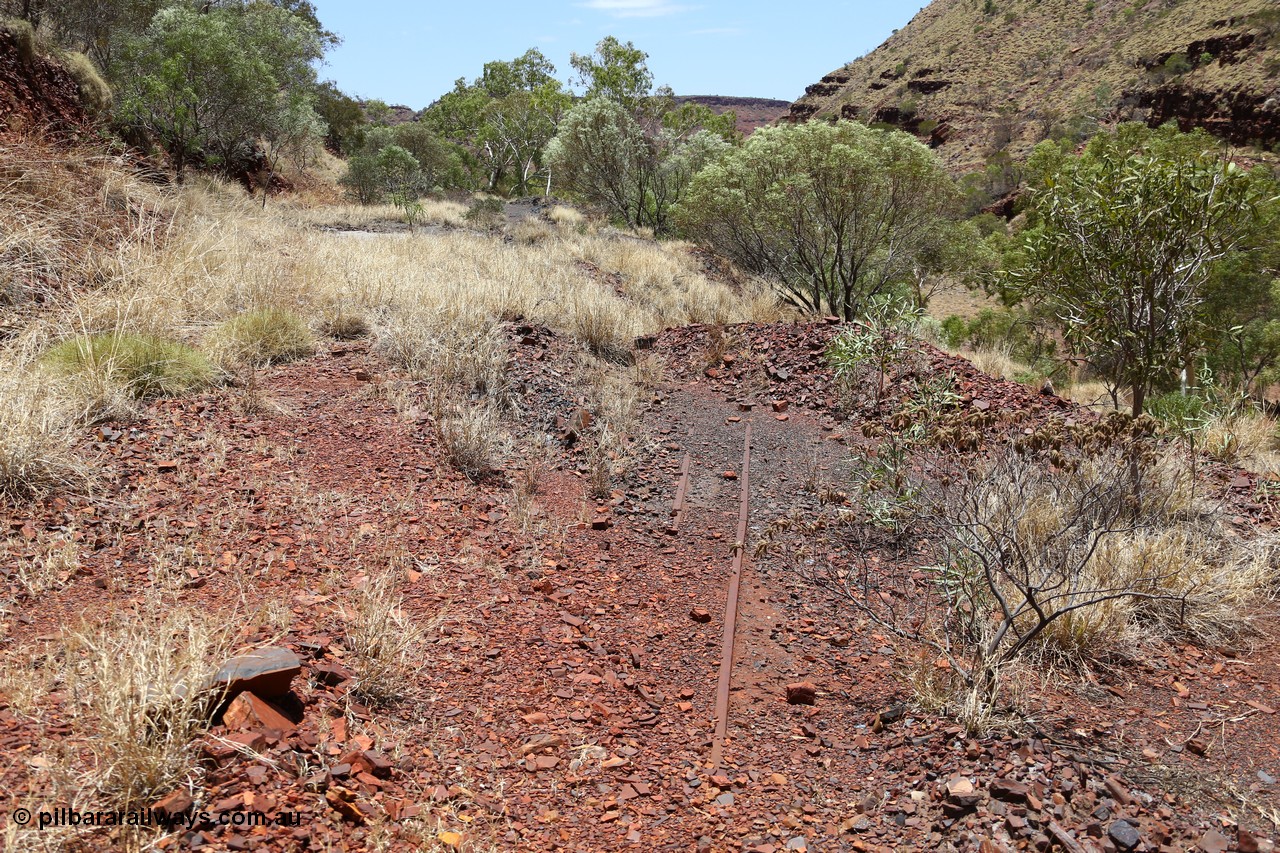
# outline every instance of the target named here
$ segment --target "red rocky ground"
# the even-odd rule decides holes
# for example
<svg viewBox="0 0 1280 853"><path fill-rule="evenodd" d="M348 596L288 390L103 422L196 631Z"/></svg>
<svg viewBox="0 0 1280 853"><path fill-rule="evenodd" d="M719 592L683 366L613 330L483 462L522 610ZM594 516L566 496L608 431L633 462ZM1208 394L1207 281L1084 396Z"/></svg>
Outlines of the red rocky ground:
<svg viewBox="0 0 1280 853"><path fill-rule="evenodd" d="M572 448L538 468L531 459L474 484L445 465L430 421L406 421L387 398L387 368L361 344L339 344L314 359L270 371L260 382L280 411L245 410L234 390L154 404L136 424L106 426L84 441L103 473L92 498L58 498L35 508L9 506L3 534L33 550L61 529L77 530L84 549L80 573L38 602L18 597L4 642L9 647L55 637L82 614L138 606L156 555L185 548L183 603L256 625L245 610L276 605L284 636L254 626L241 633L243 648L279 643L303 659L293 690L302 723L282 733L249 720L243 732L214 728L193 797L201 810L299 811L298 829L235 831L209 823L160 839L160 849L361 850L370 848L496 850L1237 850L1269 849L1280 799L1275 710L1280 704L1274 608L1261 613L1262 638L1249 650L1172 648L1085 679L1059 679L1027 688L1021 724L980 736L915 707L901 673L914 653L861 621L792 571L804 537L794 528L785 547L746 561L723 768L709 763L727 583L735 542L745 425L753 429L748 551L776 518L816 518L840 486L848 445L860 436L838 402L822 355L835 327L815 324L680 329L660 335L653 348L667 365L666 381L647 407L634 471L606 502L589 498L582 456ZM431 631L404 701L371 709L347 694L343 613L366 573L389 565L407 575L406 611ZM579 406L564 342L543 329L513 329L513 374L523 399L522 436L550 430ZM0 707L0 812L44 785L38 756L71 732L57 694L39 720ZM930 369L955 371L965 405L1014 430L1081 414L1069 403L976 373L967 362L932 352ZM1248 477L1210 471L1233 501L1242 532L1274 525ZM684 454L692 460L685 517L673 534L671 510ZM218 745L212 735L233 735L259 750L257 759ZM850 559L838 537L814 537L827 560ZM524 476L536 484L535 512L515 499L513 489ZM811 683L813 704L789 704L787 686ZM118 840L103 831L84 847L105 850Z"/></svg>

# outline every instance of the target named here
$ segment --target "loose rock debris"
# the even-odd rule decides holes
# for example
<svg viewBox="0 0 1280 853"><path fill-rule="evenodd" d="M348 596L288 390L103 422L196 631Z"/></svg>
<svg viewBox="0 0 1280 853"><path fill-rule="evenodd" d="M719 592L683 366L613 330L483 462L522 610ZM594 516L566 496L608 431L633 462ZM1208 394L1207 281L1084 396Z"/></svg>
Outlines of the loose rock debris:
<svg viewBox="0 0 1280 853"><path fill-rule="evenodd" d="M723 768L709 767L724 595L735 543L739 483L734 481L746 422L753 424L750 540L775 518L818 514L825 482L837 492L848 446L861 438L824 359L836 324L725 327L722 358L708 365L713 329L668 330L651 343L667 374L646 410L631 473L595 498L579 463L594 417L572 379L570 347L544 328L512 326L511 377L527 416L511 427L518 435L552 435L558 451L533 484L534 513L516 511L514 468L474 483L448 468L429 419L406 420L383 389L395 374L361 343L262 375L261 387L282 409L247 413L231 390L154 404L137 424L110 424L85 436L84 450L100 459L103 498L60 496L37 508L5 507L4 540L20 560L57 535L79 543L78 570L37 602L13 585L4 650L54 642L80 614L136 608L155 579L155 555L174 554L181 604L237 620L239 649L257 664L231 663L224 681L234 696L206 731L190 784L156 792L152 806L166 812L296 814L298 825L247 830L209 820L162 836L161 849L304 850L346 849L569 850L1271 850L1277 829L1265 818L1280 804L1274 609L1263 611L1254 648L1230 651L1171 646L1123 666L1032 685L1021 701L1031 712L1015 727L972 733L918 704L903 675L914 654L800 580L775 553L745 560ZM365 578L383 569L396 572L405 616L425 629L396 701L377 705L364 696L349 633ZM59 744L77 737L67 697L53 691L37 701L38 714L0 695L0 743L5 754L1 812L50 795L49 765ZM989 433L1028 430L1057 419L1093 417L1067 401L982 375L963 360L927 349L928 369L954 374L961 406L995 419ZM1243 532L1274 527L1268 507L1253 500L1256 477L1209 465L1205 480L1224 493ZM125 839L104 829L80 835L80 850L120 848ZM672 535L672 505L687 453L689 473L681 527Z"/></svg>

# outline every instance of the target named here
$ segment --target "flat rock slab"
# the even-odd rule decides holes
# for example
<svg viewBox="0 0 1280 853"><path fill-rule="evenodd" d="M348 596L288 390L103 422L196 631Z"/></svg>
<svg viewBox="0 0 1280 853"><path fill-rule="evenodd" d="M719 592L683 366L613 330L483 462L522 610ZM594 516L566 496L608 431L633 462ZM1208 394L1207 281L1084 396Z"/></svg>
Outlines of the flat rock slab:
<svg viewBox="0 0 1280 853"><path fill-rule="evenodd" d="M231 697L247 691L268 699L289 694L292 679L301 673L301 661L292 651L281 647L264 647L248 654L235 657L225 662L214 675L213 684L225 690L227 696Z"/></svg>

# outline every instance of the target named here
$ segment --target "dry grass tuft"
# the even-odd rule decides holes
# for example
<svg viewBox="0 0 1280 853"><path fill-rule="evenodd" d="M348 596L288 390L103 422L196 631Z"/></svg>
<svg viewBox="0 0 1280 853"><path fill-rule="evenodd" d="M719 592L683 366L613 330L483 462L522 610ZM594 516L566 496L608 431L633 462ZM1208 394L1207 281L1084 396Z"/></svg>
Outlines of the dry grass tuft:
<svg viewBox="0 0 1280 853"><path fill-rule="evenodd" d="M519 243L532 246L553 239L556 233L554 227L537 218L530 217L519 221L510 227L509 232L513 240Z"/></svg>
<svg viewBox="0 0 1280 853"><path fill-rule="evenodd" d="M47 541L37 542L34 554L12 553L9 544L0 541L0 558L14 567L13 577L28 596L34 599L45 593L65 586L79 569L81 547L71 534L64 534Z"/></svg>
<svg viewBox="0 0 1280 853"><path fill-rule="evenodd" d="M327 314L322 322L322 329L325 334L339 341L347 341L360 339L370 336L371 328L368 321L363 315L344 311L338 308Z"/></svg>
<svg viewBox="0 0 1280 853"><path fill-rule="evenodd" d="M230 654L230 634L210 617L160 604L154 613L119 615L99 626L84 626L72 635L67 644L67 687L77 735L83 738L96 761L86 776L103 801L123 810L142 806L197 774L195 740L206 725L213 700L207 689L218 666Z"/></svg>
<svg viewBox="0 0 1280 853"><path fill-rule="evenodd" d="M111 108L113 97L112 91L93 62L82 53L73 52L62 55L62 64L76 81L82 102L89 112L95 115L101 115Z"/></svg>
<svg viewBox="0 0 1280 853"><path fill-rule="evenodd" d="M57 490L81 487L88 483L88 469L74 452L74 422L40 385L16 370L0 377L0 497L18 501L36 498Z"/></svg>
<svg viewBox="0 0 1280 853"><path fill-rule="evenodd" d="M437 417L437 428L440 440L449 461L469 478L477 479L497 469L502 456L509 446L509 441L492 406L481 403L451 405Z"/></svg>
<svg viewBox="0 0 1280 853"><path fill-rule="evenodd" d="M579 230L585 228L587 219L584 214L573 208L561 205L557 205L551 209L548 215L552 222L564 229Z"/></svg>
<svg viewBox="0 0 1280 853"><path fill-rule="evenodd" d="M1277 449L1277 430L1275 421L1255 410L1220 414L1205 425L1199 442L1202 449L1216 459L1228 463L1261 465L1265 468Z"/></svg>
<svg viewBox="0 0 1280 853"><path fill-rule="evenodd" d="M18 52L20 61L25 65L30 65L36 56L37 40L35 31L31 24L25 20L17 18L5 18L0 20L0 28L9 33L14 39Z"/></svg>
<svg viewBox="0 0 1280 853"><path fill-rule="evenodd" d="M642 327L639 316L625 304L619 304L617 299L597 285L589 285L567 296L569 303L565 306L570 333L595 355L613 362L626 362L631 356L634 341Z"/></svg>
<svg viewBox="0 0 1280 853"><path fill-rule="evenodd" d="M382 704L393 702L408 695L412 674L418 666L415 656L426 638L423 629L412 621L403 611L403 598L400 592L401 581L390 570L375 574L370 574L356 592L354 607L347 615L345 641L349 654L346 660L355 673L355 692L370 701Z"/></svg>
<svg viewBox="0 0 1280 853"><path fill-rule="evenodd" d="M1025 368L1014 361L1008 348L994 347L987 347L965 352L964 356L979 370L991 376L1012 381L1020 373L1025 372Z"/></svg>
<svg viewBox="0 0 1280 853"><path fill-rule="evenodd" d="M1095 380L1079 382L1069 385L1062 393L1064 397L1084 406L1108 410L1115 409L1112 398L1105 383ZM1121 397L1118 402L1122 409L1127 408L1125 398Z"/></svg>
<svg viewBox="0 0 1280 853"><path fill-rule="evenodd" d="M456 389L467 395L474 392L500 399L506 386L507 344L496 323L482 316L472 317L442 308L438 312L405 310L383 322L374 331L375 349L390 361L442 391Z"/></svg>

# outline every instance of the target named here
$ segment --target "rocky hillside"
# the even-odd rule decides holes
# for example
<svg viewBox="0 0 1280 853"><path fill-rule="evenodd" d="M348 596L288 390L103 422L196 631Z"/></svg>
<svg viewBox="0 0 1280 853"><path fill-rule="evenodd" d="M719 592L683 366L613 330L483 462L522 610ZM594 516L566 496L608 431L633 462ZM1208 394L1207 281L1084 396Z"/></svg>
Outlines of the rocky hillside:
<svg viewBox="0 0 1280 853"><path fill-rule="evenodd" d="M36 51L29 31L20 26L0 20L0 134L38 129L45 129L57 133L83 128L87 120L79 83L65 65Z"/></svg>
<svg viewBox="0 0 1280 853"><path fill-rule="evenodd" d="M1280 141L1280 3L1264 0L936 0L875 51L821 78L791 108L788 121L835 115L900 126L928 141L950 165L962 171L979 166L994 152L1006 150L1016 158L1047 136L1082 138L1101 123L1138 119L1155 125L1174 119L1185 129L1200 126L1236 144L1274 145Z"/></svg>

